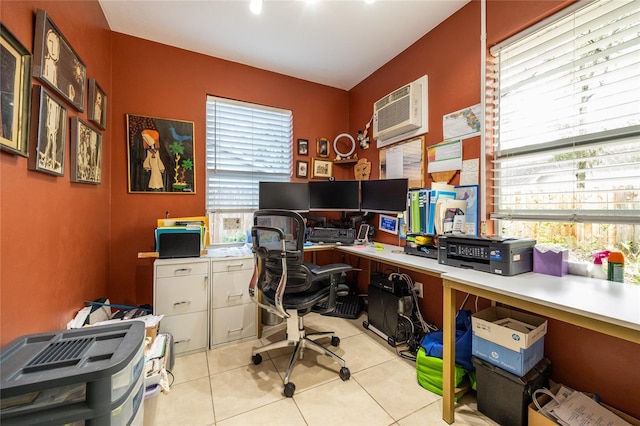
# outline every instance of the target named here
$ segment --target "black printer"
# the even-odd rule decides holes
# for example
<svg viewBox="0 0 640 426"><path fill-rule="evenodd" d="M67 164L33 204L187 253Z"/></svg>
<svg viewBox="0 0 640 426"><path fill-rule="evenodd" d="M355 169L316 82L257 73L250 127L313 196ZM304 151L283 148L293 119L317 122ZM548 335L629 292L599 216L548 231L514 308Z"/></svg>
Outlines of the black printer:
<svg viewBox="0 0 640 426"><path fill-rule="evenodd" d="M508 276L529 272L533 270L533 248L536 243L536 239L530 239L496 236L488 236L480 237L459 235L461 236L441 236L438 240L438 263L447 265L466 268Z"/></svg>

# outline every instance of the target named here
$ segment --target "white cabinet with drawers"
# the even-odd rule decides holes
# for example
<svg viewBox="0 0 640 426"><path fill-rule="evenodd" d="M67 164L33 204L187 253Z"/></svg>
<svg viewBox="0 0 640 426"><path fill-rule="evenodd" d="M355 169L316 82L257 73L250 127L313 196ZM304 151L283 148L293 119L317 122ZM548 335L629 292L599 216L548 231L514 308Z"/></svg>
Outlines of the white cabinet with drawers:
<svg viewBox="0 0 640 426"><path fill-rule="evenodd" d="M243 257L211 259L210 267L211 285L211 300L210 348L223 344L257 337L257 326L258 312L257 305L250 300L248 292L249 284L253 273L254 261L252 256Z"/></svg>
<svg viewBox="0 0 640 426"><path fill-rule="evenodd" d="M154 315L165 315L160 324L160 332L171 333L174 338L176 354L207 349L208 343L209 306L208 302L210 293L209 286L209 272L210 260L206 258L190 258L188 259L159 259L154 262Z"/></svg>

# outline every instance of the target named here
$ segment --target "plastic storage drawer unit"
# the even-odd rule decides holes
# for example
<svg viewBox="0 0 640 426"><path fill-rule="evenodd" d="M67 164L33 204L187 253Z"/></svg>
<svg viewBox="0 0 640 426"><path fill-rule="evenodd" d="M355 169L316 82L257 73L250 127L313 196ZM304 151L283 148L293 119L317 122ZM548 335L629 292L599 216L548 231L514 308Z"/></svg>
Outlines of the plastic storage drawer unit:
<svg viewBox="0 0 640 426"><path fill-rule="evenodd" d="M82 422L88 425L129 424L142 421L143 370L144 364L143 344L145 335L145 324L140 321L128 321L115 324L24 336L13 341L3 348L0 354L0 396L1 400L0 421L1 425L18 424L60 424Z"/></svg>
<svg viewBox="0 0 640 426"><path fill-rule="evenodd" d="M478 410L503 426L522 426L527 424L527 408L532 399L532 395L535 390L542 387L548 387L548 379L550 372L550 361L544 358L524 376L519 377L476 357L471 357L476 370L477 388L477 402Z"/></svg>

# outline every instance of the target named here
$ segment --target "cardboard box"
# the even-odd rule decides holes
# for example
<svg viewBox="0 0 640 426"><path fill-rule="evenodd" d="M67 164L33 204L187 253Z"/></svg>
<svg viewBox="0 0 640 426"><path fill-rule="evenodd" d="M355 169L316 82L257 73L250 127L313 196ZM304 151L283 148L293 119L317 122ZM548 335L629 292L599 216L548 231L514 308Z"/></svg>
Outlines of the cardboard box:
<svg viewBox="0 0 640 426"><path fill-rule="evenodd" d="M530 402L528 409L528 426L555 426L558 424L550 419L539 413L537 408L534 402ZM640 420L637 419L627 414L605 404L601 402L601 405L621 418L634 426L640 426ZM537 397L537 400L540 406L544 406L550 399L550 396L544 394ZM553 394L557 393L561 386L559 383L550 389Z"/></svg>
<svg viewBox="0 0 640 426"><path fill-rule="evenodd" d="M501 307L491 307L472 315L472 354L477 357L516 375L523 376L529 372L544 356L544 338L547 328L547 321L540 317Z"/></svg>
<svg viewBox="0 0 640 426"><path fill-rule="evenodd" d="M569 265L568 260L569 251L565 249L559 250L547 249L543 247L534 246L533 255L533 272L556 276L563 276L567 274Z"/></svg>

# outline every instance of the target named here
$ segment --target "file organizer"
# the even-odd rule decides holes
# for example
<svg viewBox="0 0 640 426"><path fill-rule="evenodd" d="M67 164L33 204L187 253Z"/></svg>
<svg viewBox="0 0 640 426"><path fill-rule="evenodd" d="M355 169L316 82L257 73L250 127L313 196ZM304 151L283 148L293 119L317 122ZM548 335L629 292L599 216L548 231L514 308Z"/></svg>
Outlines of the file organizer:
<svg viewBox="0 0 640 426"><path fill-rule="evenodd" d="M123 323L24 336L13 341L3 348L0 354L0 396L1 400L0 423L4 425L26 424L30 425L80 423L88 425L116 425L142 424L143 417L144 375L144 362L143 343L145 335L145 324L140 321L128 321Z"/></svg>

